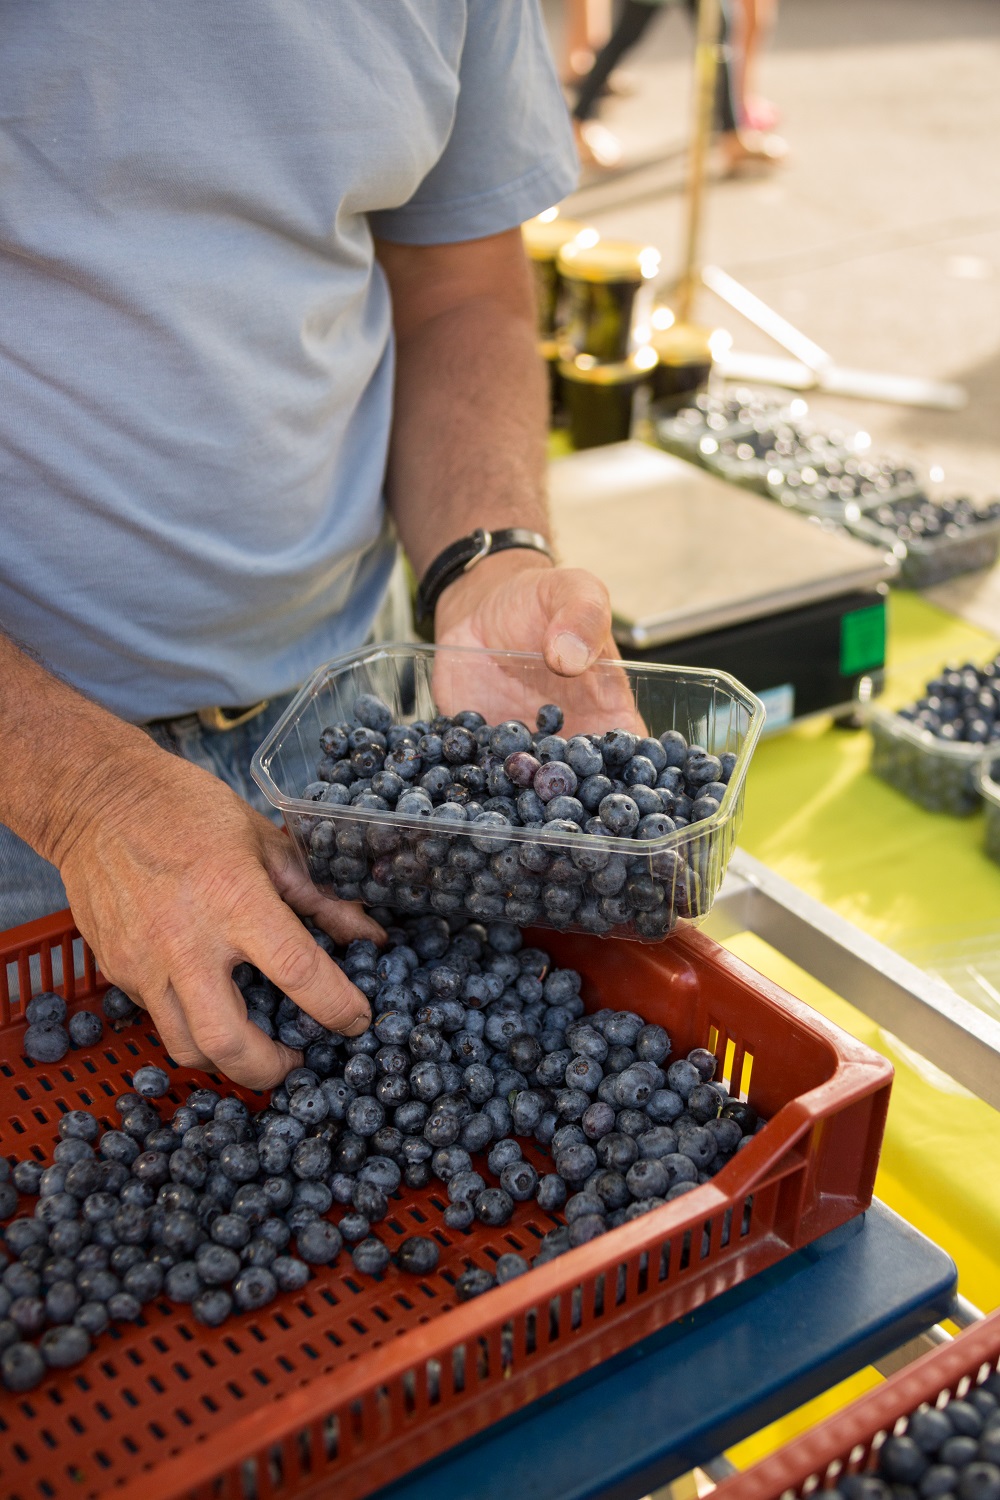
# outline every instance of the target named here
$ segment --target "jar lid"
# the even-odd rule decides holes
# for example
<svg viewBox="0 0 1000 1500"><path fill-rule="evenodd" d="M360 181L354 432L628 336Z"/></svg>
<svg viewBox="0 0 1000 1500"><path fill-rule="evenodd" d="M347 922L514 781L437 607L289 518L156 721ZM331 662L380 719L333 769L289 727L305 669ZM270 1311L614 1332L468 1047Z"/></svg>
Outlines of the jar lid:
<svg viewBox="0 0 1000 1500"><path fill-rule="evenodd" d="M587 354L575 354L565 349L558 365L559 376L572 382L594 385L615 385L635 382L647 377L657 363L656 352L648 345L643 345L624 361L616 362L602 362Z"/></svg>
<svg viewBox="0 0 1000 1500"><path fill-rule="evenodd" d="M651 337L651 341L661 365L673 367L698 364L712 364L712 356L709 330L693 324L675 324L669 328L661 330L654 327Z"/></svg>
<svg viewBox="0 0 1000 1500"><path fill-rule="evenodd" d="M651 279L659 273L661 253L653 247L629 241L599 239L590 244L588 235L567 242L559 252L557 259L558 270L566 277L593 283L608 283L620 281L633 281L638 283L645 279Z"/></svg>
<svg viewBox="0 0 1000 1500"><path fill-rule="evenodd" d="M562 248L575 238L586 227L579 221L558 217L550 219L535 217L522 224L522 235L527 255L534 261L554 261Z"/></svg>

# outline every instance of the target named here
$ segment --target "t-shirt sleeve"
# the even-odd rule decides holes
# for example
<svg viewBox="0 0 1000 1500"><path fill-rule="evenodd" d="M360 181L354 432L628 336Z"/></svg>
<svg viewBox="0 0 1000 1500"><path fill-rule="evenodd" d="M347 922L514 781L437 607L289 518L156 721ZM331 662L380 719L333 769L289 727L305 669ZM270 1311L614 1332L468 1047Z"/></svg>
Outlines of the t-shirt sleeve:
<svg viewBox="0 0 1000 1500"><path fill-rule="evenodd" d="M568 113L555 73L537 0L467 0L468 22L460 63L458 100L452 129L443 153L407 202L396 208L370 213L370 225L376 236L400 243L433 244L480 238L507 230L560 201L577 184L578 164Z"/></svg>

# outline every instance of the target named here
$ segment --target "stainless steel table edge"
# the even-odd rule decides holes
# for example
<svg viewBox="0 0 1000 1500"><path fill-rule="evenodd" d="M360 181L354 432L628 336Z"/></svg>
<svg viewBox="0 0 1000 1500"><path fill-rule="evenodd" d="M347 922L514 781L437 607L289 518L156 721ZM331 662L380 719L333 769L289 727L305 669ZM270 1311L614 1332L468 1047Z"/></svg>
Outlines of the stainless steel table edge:
<svg viewBox="0 0 1000 1500"><path fill-rule="evenodd" d="M882 943L738 848L703 930L720 943L741 932L752 932L854 1006L994 1108L1000 1108L1000 1024L939 980L928 975Z"/></svg>

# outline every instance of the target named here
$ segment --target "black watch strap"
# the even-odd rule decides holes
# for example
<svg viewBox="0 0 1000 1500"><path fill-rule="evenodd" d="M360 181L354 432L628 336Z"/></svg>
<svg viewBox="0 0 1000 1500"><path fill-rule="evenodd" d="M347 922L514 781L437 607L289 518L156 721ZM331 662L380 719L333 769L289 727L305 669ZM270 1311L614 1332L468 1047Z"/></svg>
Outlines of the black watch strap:
<svg viewBox="0 0 1000 1500"><path fill-rule="evenodd" d="M422 628L431 622L438 599L445 588L489 555L512 549L523 549L536 551L552 559L553 552L550 544L542 534L523 528L512 528L490 531L480 528L447 547L431 563L419 585L416 595L416 623Z"/></svg>

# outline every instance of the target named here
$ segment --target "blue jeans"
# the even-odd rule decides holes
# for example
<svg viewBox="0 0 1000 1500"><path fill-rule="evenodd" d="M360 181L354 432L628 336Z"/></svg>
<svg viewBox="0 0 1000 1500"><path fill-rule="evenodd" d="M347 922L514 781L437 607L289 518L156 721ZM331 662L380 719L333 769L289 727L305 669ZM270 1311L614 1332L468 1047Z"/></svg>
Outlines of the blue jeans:
<svg viewBox="0 0 1000 1500"><path fill-rule="evenodd" d="M264 711L242 726L229 732L204 729L195 716L188 716L148 731L157 744L214 774L235 790L244 800L279 824L282 816L271 807L250 776L250 763L254 753L291 701L293 693L272 700ZM64 908L69 903L57 869L5 826L0 824L0 932Z"/></svg>

